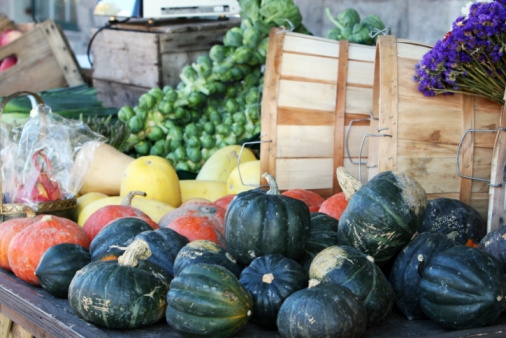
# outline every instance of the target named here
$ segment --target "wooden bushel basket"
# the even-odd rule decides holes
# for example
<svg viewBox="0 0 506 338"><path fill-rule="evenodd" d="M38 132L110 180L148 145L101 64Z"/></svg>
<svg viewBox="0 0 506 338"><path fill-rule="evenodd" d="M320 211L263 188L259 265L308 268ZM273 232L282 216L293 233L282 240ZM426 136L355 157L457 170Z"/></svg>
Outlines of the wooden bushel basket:
<svg viewBox="0 0 506 338"><path fill-rule="evenodd" d="M360 145L363 135L369 132L369 121L371 116L373 85L375 47L316 37L273 28L270 33L263 92L261 125L260 150L261 172L268 172L276 178L280 191L295 188L312 190L325 197L331 196L341 190L337 182L336 171L337 167L343 166L358 179L359 163L367 160L367 148L359 162Z"/></svg>
<svg viewBox="0 0 506 338"><path fill-rule="evenodd" d="M70 219L76 222L75 209L77 206L77 200L74 196L74 198L51 201L38 203L36 209L36 214L50 214ZM26 217L27 213L26 209L27 205L20 203L4 203L2 198L0 201L0 223L9 219ZM4 109L8 102L15 97L22 95L30 95L34 97L38 104L44 104L43 100L38 94L26 91L20 91L5 97L0 104L0 121L4 110ZM0 173L0 191L3 192L2 177ZM1 160L0 156L0 167L3 167Z"/></svg>
<svg viewBox="0 0 506 338"><path fill-rule="evenodd" d="M368 160L371 165L368 174L369 180L379 172L388 170L404 172L417 180L426 191L429 199L444 197L458 199L475 208L486 220L488 216L489 202L489 189L495 140L499 126L502 106L487 99L465 95L439 95L432 97L427 97L418 90L418 83L412 79L415 74L415 66L432 47L407 40L398 40L393 36L381 36L377 39L373 101L373 116L379 118L371 123L371 133L383 136L369 142L369 155Z"/></svg>

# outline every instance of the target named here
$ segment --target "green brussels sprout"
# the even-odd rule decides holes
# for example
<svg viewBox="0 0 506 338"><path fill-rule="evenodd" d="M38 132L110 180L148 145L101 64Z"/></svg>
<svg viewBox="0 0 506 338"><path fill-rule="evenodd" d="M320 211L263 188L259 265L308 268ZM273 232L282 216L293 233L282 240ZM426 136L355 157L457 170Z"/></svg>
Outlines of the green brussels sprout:
<svg viewBox="0 0 506 338"><path fill-rule="evenodd" d="M186 151L188 158L188 160L194 163L197 163L201 161L202 159L201 147L199 146L197 147L187 147ZM190 165L191 167L191 163L189 163ZM196 168L191 168L194 169Z"/></svg>
<svg viewBox="0 0 506 338"><path fill-rule="evenodd" d="M209 56L213 62L222 62L226 57L226 47L222 45L214 45L210 48L209 52Z"/></svg>
<svg viewBox="0 0 506 338"><path fill-rule="evenodd" d="M252 26L243 29L243 38L242 45L252 49L258 47L256 46L260 43L262 36L262 35L258 30L256 27Z"/></svg>
<svg viewBox="0 0 506 338"><path fill-rule="evenodd" d="M216 142L215 137L214 139L213 135L207 134L202 134L200 137L200 142L202 147L208 149L212 148L215 146Z"/></svg>
<svg viewBox="0 0 506 338"><path fill-rule="evenodd" d="M127 123L128 120L135 115L135 113L132 107L127 105L128 106L124 106L118 111L117 115L119 120L125 123Z"/></svg>
<svg viewBox="0 0 506 338"><path fill-rule="evenodd" d="M135 152L139 155L141 156L148 155L150 151L151 146L152 146L151 142L147 141L148 140L143 140L134 145Z"/></svg>
<svg viewBox="0 0 506 338"><path fill-rule="evenodd" d="M132 133L137 133L144 129L144 118L143 120L141 116L135 115L128 120L127 125L129 129Z"/></svg>
<svg viewBox="0 0 506 338"><path fill-rule="evenodd" d="M164 138L165 134L164 130L159 126L153 126L150 131L147 135L148 139L149 139L152 141L157 141Z"/></svg>
<svg viewBox="0 0 506 338"><path fill-rule="evenodd" d="M240 109L240 107L236 99L232 98L228 98L225 102L225 103L224 107L226 111L232 114L236 112Z"/></svg>
<svg viewBox="0 0 506 338"><path fill-rule="evenodd" d="M329 39L338 41L340 39L341 35L341 31L338 27L330 29L327 33L327 36L325 36Z"/></svg>
<svg viewBox="0 0 506 338"><path fill-rule="evenodd" d="M263 58L265 58L267 54L268 46L269 42L269 38L268 36L263 38L257 47L257 50Z"/></svg>
<svg viewBox="0 0 506 338"><path fill-rule="evenodd" d="M177 162L175 166L174 166L176 171L191 171L191 169L187 162Z"/></svg>
<svg viewBox="0 0 506 338"><path fill-rule="evenodd" d="M232 57L234 62L240 64L248 63L251 59L253 55L253 49L245 46L241 46L235 49Z"/></svg>
<svg viewBox="0 0 506 338"><path fill-rule="evenodd" d="M194 135L190 136L186 139L186 146L192 148L201 148L201 144L200 139L198 136Z"/></svg>
<svg viewBox="0 0 506 338"><path fill-rule="evenodd" d="M215 125L210 121L203 123L203 133L207 134L208 135L213 135L215 132Z"/></svg>
<svg viewBox="0 0 506 338"><path fill-rule="evenodd" d="M150 155L154 155L164 157L166 152L165 144L165 140L161 139L157 141L151 146L149 153Z"/></svg>
<svg viewBox="0 0 506 338"><path fill-rule="evenodd" d="M338 13L336 20L340 23L345 27L353 27L355 24L360 23L360 16L358 12L354 9L352 8L348 8Z"/></svg>
<svg viewBox="0 0 506 338"><path fill-rule="evenodd" d="M147 92L150 94L155 98L155 104L161 101L164 95L163 90L158 87L153 87Z"/></svg>
<svg viewBox="0 0 506 338"><path fill-rule="evenodd" d="M173 113L174 108L173 107L173 102L171 102L164 98L158 105L158 110L165 116Z"/></svg>
<svg viewBox="0 0 506 338"><path fill-rule="evenodd" d="M226 32L223 38L223 44L226 46L234 47L238 47L242 45L243 37L243 32L241 28L239 27L233 27Z"/></svg>
<svg viewBox="0 0 506 338"><path fill-rule="evenodd" d="M139 107L144 110L149 110L154 107L154 106L156 102L156 97L152 95L149 93L144 93L139 97L138 104Z"/></svg>
<svg viewBox="0 0 506 338"><path fill-rule="evenodd" d="M133 108L134 111L136 116L139 116L143 121L147 119L148 115L148 110L140 107L141 106L137 106Z"/></svg>
<svg viewBox="0 0 506 338"><path fill-rule="evenodd" d="M174 157L174 158L176 161L177 162L182 162L187 160L188 159L186 151L186 147L182 146L177 148L173 151Z"/></svg>

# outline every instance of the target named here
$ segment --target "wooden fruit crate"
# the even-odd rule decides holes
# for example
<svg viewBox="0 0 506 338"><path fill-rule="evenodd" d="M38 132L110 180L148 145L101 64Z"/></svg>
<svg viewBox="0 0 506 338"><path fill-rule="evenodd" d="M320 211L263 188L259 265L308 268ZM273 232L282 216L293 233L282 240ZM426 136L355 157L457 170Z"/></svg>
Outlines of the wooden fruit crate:
<svg viewBox="0 0 506 338"><path fill-rule="evenodd" d="M371 134L382 135L369 143L369 179L379 172L387 170L402 171L416 179L426 191L429 199L444 197L458 199L474 207L487 220L489 201L489 187L494 146L501 116L502 106L486 99L464 95L443 95L427 97L417 89L418 83L413 80L416 65L432 47L411 41L399 40L392 36L379 36L377 45L375 67L373 114L376 118L371 124Z"/></svg>
<svg viewBox="0 0 506 338"><path fill-rule="evenodd" d="M20 91L26 91L37 92L55 88L78 85L84 83L79 66L65 36L59 26L51 20L47 20L39 24L16 24L12 22L5 16L0 16L0 33L7 29L18 28L25 32L23 36L5 46L0 47L0 60L12 55L17 56L17 63L10 68L0 73L0 96L5 96Z"/></svg>
<svg viewBox="0 0 506 338"><path fill-rule="evenodd" d="M261 172L268 172L275 177L281 190L296 188L308 189L327 197L340 191L336 175L336 167L343 166L358 179L360 164L367 160L367 148L361 149L362 137L369 132L373 90L375 47L332 40L274 29L270 35L266 65L262 106L260 157L261 163ZM361 181L367 180L364 174Z"/></svg>
<svg viewBox="0 0 506 338"><path fill-rule="evenodd" d="M191 19L169 20L156 25L148 25L144 22L136 22L111 25L111 29L103 29L95 37L92 43L91 50L93 58L92 73L92 83L98 92L98 96L106 105L120 107L127 104L136 106L139 97L153 87L162 87L166 85L176 86L180 81L179 76L183 67L194 62L201 54L207 54L212 46L223 42L223 37L229 29L240 25L240 18L231 18L227 20L203 20Z"/></svg>

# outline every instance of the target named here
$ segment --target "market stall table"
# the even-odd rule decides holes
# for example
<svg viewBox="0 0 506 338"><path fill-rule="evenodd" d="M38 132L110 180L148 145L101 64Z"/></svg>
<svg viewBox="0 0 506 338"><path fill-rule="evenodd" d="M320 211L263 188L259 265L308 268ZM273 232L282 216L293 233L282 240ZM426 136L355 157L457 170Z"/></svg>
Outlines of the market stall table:
<svg viewBox="0 0 506 338"><path fill-rule="evenodd" d="M20 280L10 272L0 269L0 313L19 325L35 337L63 337L67 338L78 337L149 337L182 338L183 334L171 328L163 319L157 324L142 329L122 330L112 330L101 328L85 321L74 315L66 299L59 299L54 297L41 288L32 286ZM394 312L378 326L370 328L364 336L365 338L420 337L439 337L443 338L460 337L502 337L506 335L506 313L501 315L494 326L457 331L446 331L433 322L426 320L419 320L409 321L399 314ZM276 331L266 331L249 322L235 337L252 338L258 338L281 337ZM5 330L5 319L0 318L0 338L8 337L9 332Z"/></svg>

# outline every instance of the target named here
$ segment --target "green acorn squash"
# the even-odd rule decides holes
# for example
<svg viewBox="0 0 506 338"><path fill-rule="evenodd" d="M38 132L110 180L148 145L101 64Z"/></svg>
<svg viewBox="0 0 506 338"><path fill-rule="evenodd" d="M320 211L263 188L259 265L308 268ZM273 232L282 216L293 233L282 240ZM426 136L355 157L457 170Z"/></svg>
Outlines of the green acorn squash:
<svg viewBox="0 0 506 338"><path fill-rule="evenodd" d="M299 261L307 271L315 255L327 247L338 244L337 232L339 221L333 217L321 212L311 212L311 221L309 237L305 245L303 254Z"/></svg>
<svg viewBox="0 0 506 338"><path fill-rule="evenodd" d="M459 200L450 198L438 198L427 201L428 203L425 217L419 230L419 232L435 231L447 234L457 231L457 235L455 239L458 244L467 245L470 238L474 243L478 244L482 238L486 235L487 229L486 223L477 210L463 202Z"/></svg>
<svg viewBox="0 0 506 338"><path fill-rule="evenodd" d="M504 226L499 227L499 228L492 230L484 236L478 244L477 249L478 249L491 255L497 259L501 264L506 274L506 227Z"/></svg>
<svg viewBox="0 0 506 338"><path fill-rule="evenodd" d="M279 309L284 300L292 293L308 286L308 279L306 270L297 262L278 254L272 254L261 256L254 259L249 266L245 267L240 276L239 280L251 294L253 298L253 314L251 321L256 324L265 329L272 330L276 330L276 320Z"/></svg>
<svg viewBox="0 0 506 338"><path fill-rule="evenodd" d="M142 245L141 241L132 243L117 260L98 260L87 265L76 273L70 284L68 296L70 307L77 316L91 323L111 329L132 329L151 325L163 318L166 306L166 295L169 289L171 277L163 268L145 260L151 253L148 246Z"/></svg>
<svg viewBox="0 0 506 338"><path fill-rule="evenodd" d="M166 319L169 325L189 337L229 337L239 330L249 321L252 314L253 301L251 295L231 272L222 266L205 263L197 263L189 266L184 269L172 280L169 291L166 296L168 305L166 309Z"/></svg>
<svg viewBox="0 0 506 338"><path fill-rule="evenodd" d="M266 191L260 188L254 189L239 193L230 203L225 216L225 237L228 251L243 265L248 265L254 258L269 254L281 254L288 258L296 260L302 255L304 246L308 238L311 221L309 208L303 201L287 196L281 195L274 178L267 173L263 175L269 183L270 190Z"/></svg>
<svg viewBox="0 0 506 338"><path fill-rule="evenodd" d="M158 265L163 268L173 277L174 275L174 263L177 255L182 248L189 243L189 240L184 236L169 228L158 228L160 229L144 231L134 237L134 241L141 240L145 242L149 247L151 254L146 260Z"/></svg>
<svg viewBox="0 0 506 338"><path fill-rule="evenodd" d="M317 284L335 284L343 286L347 288L355 294L364 304L367 314L367 326L373 326L377 324L391 313L394 303L394 292L388 280L380 268L374 263L373 259L354 247L346 246L330 246L317 254L311 263L309 273L310 285Z"/></svg>
<svg viewBox="0 0 506 338"><path fill-rule="evenodd" d="M428 201L425 190L416 180L403 173L389 171L385 171L376 175L353 194L339 220L338 235L339 244L355 247L373 258L376 263L381 266L391 261L392 259L413 236L417 232L423 221Z"/></svg>
<svg viewBox="0 0 506 338"><path fill-rule="evenodd" d="M133 240L141 232L153 230L149 223L139 218L133 217L122 217L114 220L108 223L95 237L91 242L89 251L90 251L92 261L101 260L115 260L122 255L125 249Z"/></svg>
<svg viewBox="0 0 506 338"><path fill-rule="evenodd" d="M72 243L63 243L52 246L43 254L35 271L35 273L42 287L49 293L58 298L67 298L70 283L76 272L91 262L91 255L87 249L80 245Z"/></svg>
<svg viewBox="0 0 506 338"><path fill-rule="evenodd" d="M342 337L360 337L366 332L367 314L363 304L353 292L343 286L335 284L320 284L312 287L302 289L291 294L283 303L280 308L277 319L277 324L278 330L282 337L306 338L307 337L329 338Z"/></svg>
<svg viewBox="0 0 506 338"><path fill-rule="evenodd" d="M238 279L242 270L242 266L239 265L234 257L226 250L213 241L207 240L196 240L191 242L190 242L180 249L174 261L174 276L176 276L185 268L190 265L198 263L206 263L219 265L224 267L231 271Z"/></svg>
<svg viewBox="0 0 506 338"><path fill-rule="evenodd" d="M444 234L436 232L425 232L419 234L404 246L402 250L396 257L394 261L390 272L389 279L395 294L395 303L408 320L420 319L427 318L420 307L420 274L424 266L429 263L434 255L447 249L455 245L454 241Z"/></svg>
<svg viewBox="0 0 506 338"><path fill-rule="evenodd" d="M449 248L435 255L423 269L420 284L420 304L423 311L430 319L448 330L461 330L485 326L493 324L504 309L506 285L504 274L500 264L495 258L475 248L460 245Z"/></svg>

